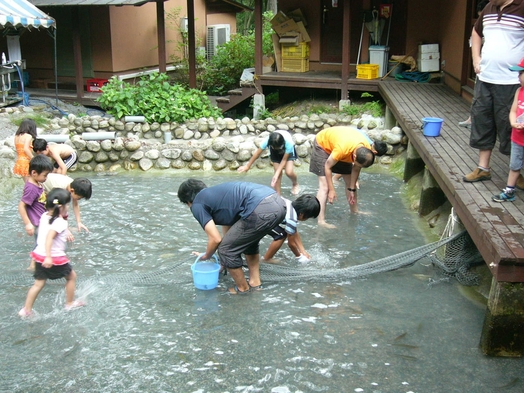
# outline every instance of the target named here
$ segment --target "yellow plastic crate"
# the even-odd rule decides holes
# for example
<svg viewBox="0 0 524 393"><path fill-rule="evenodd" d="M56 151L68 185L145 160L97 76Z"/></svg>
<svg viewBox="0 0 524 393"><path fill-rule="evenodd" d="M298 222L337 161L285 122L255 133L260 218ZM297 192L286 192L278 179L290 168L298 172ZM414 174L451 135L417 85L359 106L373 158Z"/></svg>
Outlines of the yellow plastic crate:
<svg viewBox="0 0 524 393"><path fill-rule="evenodd" d="M359 79L374 79L378 78L379 69L379 65L377 64L362 64L356 66L357 70L357 74L356 78Z"/></svg>
<svg viewBox="0 0 524 393"><path fill-rule="evenodd" d="M282 58L282 67L281 72L305 72L309 71L309 59L286 59Z"/></svg>
<svg viewBox="0 0 524 393"><path fill-rule="evenodd" d="M305 58L309 58L310 54L310 47L308 42L301 42L298 46L292 45L287 45L281 44L281 52L282 58L287 59L285 58L295 59L299 58L303 59Z"/></svg>

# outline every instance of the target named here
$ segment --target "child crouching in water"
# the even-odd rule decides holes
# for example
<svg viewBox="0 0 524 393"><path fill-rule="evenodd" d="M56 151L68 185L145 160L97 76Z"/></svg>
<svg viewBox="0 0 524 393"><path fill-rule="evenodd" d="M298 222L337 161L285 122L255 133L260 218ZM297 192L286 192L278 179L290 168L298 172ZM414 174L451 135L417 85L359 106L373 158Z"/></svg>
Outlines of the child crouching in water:
<svg viewBox="0 0 524 393"><path fill-rule="evenodd" d="M67 311L85 305L82 301L74 300L76 281L76 274L72 268L65 253L67 240L73 241L74 239L68 229L67 217L68 213L68 205L71 199L71 195L67 190L55 188L47 194L46 207L47 211L41 216L36 248L31 253L32 258L36 261L36 265L34 274L35 282L33 286L29 289L24 308L19 311L19 317L26 318L32 316L32 312L33 305L38 295L45 285L47 279L59 279L63 277L66 279L65 291L66 293L66 302L65 307Z"/></svg>

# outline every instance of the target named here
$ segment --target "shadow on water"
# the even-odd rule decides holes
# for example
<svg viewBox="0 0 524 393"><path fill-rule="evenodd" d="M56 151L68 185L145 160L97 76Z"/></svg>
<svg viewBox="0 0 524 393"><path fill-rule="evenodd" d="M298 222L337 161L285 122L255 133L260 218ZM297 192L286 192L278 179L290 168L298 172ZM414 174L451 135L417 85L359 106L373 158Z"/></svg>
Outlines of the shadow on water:
<svg viewBox="0 0 524 393"><path fill-rule="evenodd" d="M0 234L0 250L4 273L27 278L27 283L0 284L1 374L3 379L0 391L13 392L173 392L469 392L522 392L523 359L494 359L484 357L477 349L485 310L460 295L458 285L450 281L429 287L427 277L433 276L433 268L419 263L404 269L357 279L334 278L333 282L265 282L264 289L245 296L229 296L225 289L233 284L229 276L221 277L218 289L203 292L194 288L190 267L194 260L191 251L204 251L207 238L187 207L179 203L176 192L185 175L123 174L112 176L93 176L93 199L81 202L82 217L91 232L78 234L67 252L79 277L77 295L86 299L88 306L70 313L63 310L63 283L48 283L35 303L36 318L25 322L16 317L33 280L25 270L32 241L24 232L16 209L22 186L0 199L0 216L4 227ZM361 181L361 210L370 214L348 216L342 183L337 185L338 200L327 212L327 220L337 224L337 230L319 229L313 220L300 223L299 229L307 250L314 256L310 267L328 269L349 267L392 255L425 244L424 236L417 230L417 216L405 208L400 198L402 182L385 174L363 173ZM316 194L316 178L301 169L298 176L304 192ZM286 246L276 256L287 266L303 269ZM204 176L208 185L247 177L225 174ZM269 184L271 172L249 173L249 180ZM289 181L284 178L283 196L291 197ZM271 239L265 237L261 249L265 250Z"/></svg>

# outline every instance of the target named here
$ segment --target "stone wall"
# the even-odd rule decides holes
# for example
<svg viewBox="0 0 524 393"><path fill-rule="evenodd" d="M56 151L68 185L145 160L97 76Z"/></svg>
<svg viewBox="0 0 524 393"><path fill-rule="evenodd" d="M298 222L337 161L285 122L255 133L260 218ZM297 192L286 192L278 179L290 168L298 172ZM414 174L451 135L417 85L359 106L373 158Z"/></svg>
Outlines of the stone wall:
<svg viewBox="0 0 524 393"><path fill-rule="evenodd" d="M399 127L388 130L382 129L383 120L364 116L358 120L344 115L326 114L295 117L259 120L244 119L201 119L180 124L176 123L142 123L126 122L116 119L97 116L85 117L77 117L73 115L54 120L40 134L63 135L68 137L65 143L72 145L78 152L78 163L69 171L96 172L139 169L146 171L155 168L164 170L185 168L193 170L235 170L249 160L260 143L273 131L278 129L287 130L293 135L299 160L294 163L298 166L308 162L313 139L318 131L336 125L354 126L365 132L374 140L382 140L388 143L388 156L380 158L382 163L388 163L393 155L404 149L407 141ZM0 160L14 161L15 157L13 137L5 140L0 151ZM106 136L108 132L114 133L115 139L95 140L85 140L81 135L85 133L99 133ZM263 168L270 165L267 149L256 163L257 168ZM8 171L0 167L1 174L6 176Z"/></svg>

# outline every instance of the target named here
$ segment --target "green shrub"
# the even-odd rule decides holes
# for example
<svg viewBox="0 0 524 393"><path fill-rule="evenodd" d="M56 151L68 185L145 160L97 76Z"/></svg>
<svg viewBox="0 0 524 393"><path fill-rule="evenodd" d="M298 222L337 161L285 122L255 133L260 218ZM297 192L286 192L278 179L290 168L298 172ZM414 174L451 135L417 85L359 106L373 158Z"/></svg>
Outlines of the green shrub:
<svg viewBox="0 0 524 393"><path fill-rule="evenodd" d="M347 105L343 106L342 111L344 113L351 116L359 116L363 114L369 114L374 117L380 117L384 115L383 103L378 100L373 101L367 101L362 103L356 104ZM361 98L367 99L368 98L374 98L370 93L363 92Z"/></svg>
<svg viewBox="0 0 524 393"><path fill-rule="evenodd" d="M203 65L202 87L209 95L225 95L228 91L238 87L242 73L245 68L253 68L255 60L255 36L253 31L246 35L236 34L232 36L230 41L222 45L217 48L217 54L211 58L207 65ZM274 15L270 12L265 12L263 17L262 48L264 54L269 56L273 54L272 31L270 21Z"/></svg>
<svg viewBox="0 0 524 393"><path fill-rule="evenodd" d="M195 89L188 89L176 84L170 84L167 74L153 73L141 77L137 84L133 85L126 82L120 81L116 77L112 77L107 85L102 88L102 94L97 100L107 112L116 117L143 115L148 122L183 122L190 119L196 119L202 117L221 117L221 111L212 105L205 93Z"/></svg>
<svg viewBox="0 0 524 393"><path fill-rule="evenodd" d="M216 55L212 57L208 64L203 79L203 89L211 95L225 95L230 90L238 87L240 79L243 69L254 67L254 37L236 34L232 36L230 41L218 47Z"/></svg>

